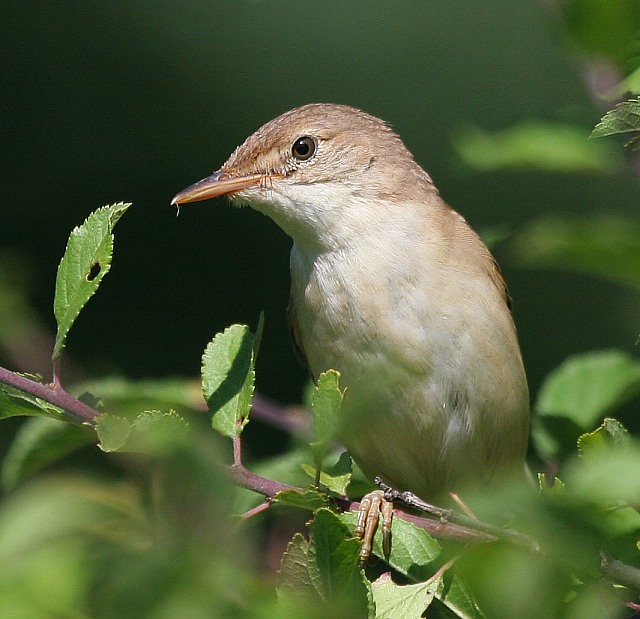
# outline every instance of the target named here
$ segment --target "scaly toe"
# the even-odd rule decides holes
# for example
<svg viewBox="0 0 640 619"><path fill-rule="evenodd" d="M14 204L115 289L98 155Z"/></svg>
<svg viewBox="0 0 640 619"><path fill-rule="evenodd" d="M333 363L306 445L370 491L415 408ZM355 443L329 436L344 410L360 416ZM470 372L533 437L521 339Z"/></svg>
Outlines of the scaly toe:
<svg viewBox="0 0 640 619"><path fill-rule="evenodd" d="M382 514L383 551L385 559L388 559L391 547L391 528L393 516L393 503L384 499L384 492L381 490L376 490L364 496L361 501L356 521L355 530L355 535L362 540L359 565L363 569L371 555L373 538L379 521L379 514Z"/></svg>

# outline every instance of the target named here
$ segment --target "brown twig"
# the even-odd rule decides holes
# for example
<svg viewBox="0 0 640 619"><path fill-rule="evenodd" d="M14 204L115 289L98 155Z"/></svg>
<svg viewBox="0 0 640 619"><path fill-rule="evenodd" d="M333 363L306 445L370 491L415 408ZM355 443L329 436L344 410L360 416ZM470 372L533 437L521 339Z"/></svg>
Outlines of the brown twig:
<svg viewBox="0 0 640 619"><path fill-rule="evenodd" d="M394 513L396 517L411 523L423 529L435 537L465 543L485 543L496 541L497 537L486 532L466 527L450 522L421 517L396 509ZM253 473L241 465L233 465L224 467L234 483L244 488L261 494L269 500L274 499L278 492L289 490L304 492L303 488L293 486L265 478ZM338 508L344 511L357 511L360 506L359 502L333 497L332 499Z"/></svg>
<svg viewBox="0 0 640 619"><path fill-rule="evenodd" d="M456 524L466 529L484 533L496 539L504 540L536 554L540 552L540 545L528 536L517 531L500 527L457 512L452 509L447 509L432 505L410 492L400 492L385 484L378 477L373 480L384 492L386 500L399 501L411 508L434 515L442 521Z"/></svg>
<svg viewBox="0 0 640 619"><path fill-rule="evenodd" d="M46 385L1 367L0 368L0 382L4 383L19 390L43 400L60 408L67 413L66 418L70 421L79 425L88 424L93 424L100 412L72 396L57 383L53 385Z"/></svg>

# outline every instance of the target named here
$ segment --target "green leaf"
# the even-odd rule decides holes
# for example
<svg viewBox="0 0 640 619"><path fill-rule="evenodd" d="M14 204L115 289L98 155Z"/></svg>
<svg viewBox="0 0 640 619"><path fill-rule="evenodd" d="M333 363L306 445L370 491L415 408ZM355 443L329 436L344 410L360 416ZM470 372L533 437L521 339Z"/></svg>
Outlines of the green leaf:
<svg viewBox="0 0 640 619"><path fill-rule="evenodd" d="M580 428L585 431L591 428L604 416L640 394L640 362L624 352L615 350L605 350L574 356L566 360L547 377L538 394L535 408L537 416L557 416L569 418Z"/></svg>
<svg viewBox="0 0 640 619"><path fill-rule="evenodd" d="M314 608L320 600L319 594L315 584L317 580L317 572L314 566L309 565L309 543L300 533L296 533L290 542L282 558L280 571L281 583L277 589L278 599L287 606L303 608Z"/></svg>
<svg viewBox="0 0 640 619"><path fill-rule="evenodd" d="M350 536L349 530L335 513L324 508L317 511L313 520L309 523L310 537L312 541L309 550L309 559L314 563L318 576L317 585L323 598L350 604L352 612L358 611L357 616L366 616L368 605L368 591L362 571L358 567L361 542Z"/></svg>
<svg viewBox="0 0 640 619"><path fill-rule="evenodd" d="M615 135L633 134L640 131L640 99L635 98L625 101L617 105L614 109L607 112L591 133L591 137L603 137Z"/></svg>
<svg viewBox="0 0 640 619"><path fill-rule="evenodd" d="M392 534L391 551L388 561L389 565L401 573L415 581L422 581L429 577L433 571L429 565L441 555L441 548L438 542L424 530L396 516L392 523ZM373 540L373 553L380 557L384 556L382 545L382 534L379 526ZM349 531L353 534L355 524L357 516L356 512L347 512L340 515L341 520L349 527Z"/></svg>
<svg viewBox="0 0 640 619"><path fill-rule="evenodd" d="M640 446L636 443L630 441L621 445L598 449L593 449L583 453L582 457L573 458L565 467L563 471L563 478L573 497L578 497L592 504L599 505L603 507L625 505L636 506L640 504L640 477L638 473L640 469ZM635 511L635 526L640 527L640 515Z"/></svg>
<svg viewBox="0 0 640 619"><path fill-rule="evenodd" d="M318 482L323 459L334 439L344 392L339 389L339 382L340 374L333 369L321 374L312 395L312 412L314 424L315 441L311 444L314 456L314 462L316 466L316 483Z"/></svg>
<svg viewBox="0 0 640 619"><path fill-rule="evenodd" d="M454 616L463 619L486 619L486 616L479 607L475 599L471 590L462 579L454 572L449 571L445 576L438 584L435 596L444 606L452 612Z"/></svg>
<svg viewBox="0 0 640 619"><path fill-rule="evenodd" d="M338 460L335 465L320 473L319 483L330 491L341 496L346 496L347 488L352 478L352 461L348 452L342 452ZM306 474L316 481L317 473L317 467L313 467L307 464L301 464L302 467Z"/></svg>
<svg viewBox="0 0 640 619"><path fill-rule="evenodd" d="M185 411L202 410L205 405L200 382L196 379L172 378L137 380L130 380L120 376L107 376L74 385L76 392L84 392L100 394L100 401L104 410L116 410L123 415L132 417L143 410L152 410L174 408L180 412Z"/></svg>
<svg viewBox="0 0 640 619"><path fill-rule="evenodd" d="M640 289L640 225L637 221L614 216L599 216L577 218L545 217L533 221L509 241L509 250L518 265L530 268L549 268L566 271L575 271L597 276L615 283Z"/></svg>
<svg viewBox="0 0 640 619"><path fill-rule="evenodd" d="M621 99L630 95L640 95L640 66L626 76L623 80L616 84L613 88L608 90L605 94L605 99L612 101ZM596 138L600 136L592 136Z"/></svg>
<svg viewBox="0 0 640 619"><path fill-rule="evenodd" d="M47 417L58 420L65 420L69 417L65 410L27 392L2 382L0 382L0 419L15 416L40 416Z"/></svg>
<svg viewBox="0 0 640 619"><path fill-rule="evenodd" d="M101 415L98 419L96 425L96 431L100 440L99 447L106 452L134 452L152 454L160 454L169 452L183 441L188 435L189 427L182 417L175 412L145 411L137 416L133 422L125 418L107 414Z"/></svg>
<svg viewBox="0 0 640 619"><path fill-rule="evenodd" d="M592 432L581 435L578 441L578 450L581 456L588 456L606 449L614 448L624 446L630 444L630 435L624 426L616 419L606 418L598 429Z"/></svg>
<svg viewBox="0 0 640 619"><path fill-rule="evenodd" d="M561 480L556 477L551 478L546 473L540 472L537 475L538 487L541 493L543 493L548 496L560 495L561 496L566 496L567 491L566 486Z"/></svg>
<svg viewBox="0 0 640 619"><path fill-rule="evenodd" d="M309 523L310 538L308 543L299 533L295 535L282 559L281 572L282 581L278 588L278 599L287 606L300 609L298 616L306 616L303 609L315 609L313 616L336 616L328 613L339 611L339 616L369 617L373 618L373 607L367 582L358 566L360 545L359 541L348 537L349 531L332 511L323 508L317 511L313 520ZM324 614L317 615L318 608L322 609Z"/></svg>
<svg viewBox="0 0 640 619"><path fill-rule="evenodd" d="M94 293L110 268L114 244L113 227L131 204L129 203L118 203L110 206L102 207L91 214L81 226L75 228L70 235L64 255L58 268L54 302L54 312L58 326L52 358L57 359L65 345L67 335L73 323L83 307Z"/></svg>
<svg viewBox="0 0 640 619"><path fill-rule="evenodd" d="M421 619L424 615L425 611L431 604L435 596L437 582L430 580L416 584L399 585L393 582L390 573L385 573L372 583L372 593L376 608L376 616L392 619Z"/></svg>
<svg viewBox="0 0 640 619"><path fill-rule="evenodd" d="M539 453L544 459L551 459L572 452L580 435L594 427L605 416L640 394L640 362L622 351L611 350L593 352L571 357L549 374L540 389L534 408L535 412L532 427L532 438Z"/></svg>
<svg viewBox="0 0 640 619"><path fill-rule="evenodd" d="M309 489L302 491L292 489L276 493L274 500L281 504L308 510L313 511L322 507L328 507L329 503L328 497L315 489Z"/></svg>
<svg viewBox="0 0 640 619"><path fill-rule="evenodd" d="M640 450L624 426L616 419L606 418L598 429L593 432L582 435L578 442L579 458L573 458L567 468L572 495L581 496L590 504L599 504L595 518L596 526L609 536L631 535L635 537L640 529L640 514L636 507L640 498L640 487L637 482L637 471L640 467ZM586 515L588 511L583 509L582 513Z"/></svg>
<svg viewBox="0 0 640 619"><path fill-rule="evenodd" d="M132 422L128 419L109 414L103 414L98 417L96 422L95 427L99 440L99 448L105 452L112 452L119 451L126 443L132 429Z"/></svg>
<svg viewBox="0 0 640 619"><path fill-rule="evenodd" d="M567 33L571 38L572 46L576 46L586 58L599 58L622 70L622 63L628 58L637 37L640 16L637 2L633 0L580 0L582 1L564 2L556 6L562 18L563 37Z"/></svg>
<svg viewBox="0 0 640 619"><path fill-rule="evenodd" d="M126 450L156 455L169 453L177 447L183 446L189 437L189 425L181 416L174 411L165 412L159 411L144 411L135 418L129 438L125 446Z"/></svg>
<svg viewBox="0 0 640 619"><path fill-rule="evenodd" d="M1 481L3 489L10 490L25 478L34 474L45 467L85 445L95 443L96 436L93 429L74 425L43 417L38 417L26 421L22 424L8 450L2 464L1 471Z"/></svg>
<svg viewBox="0 0 640 619"><path fill-rule="evenodd" d="M239 435L248 420L254 388L255 373L254 368L257 345L262 328L260 319L257 336L253 335L245 325L232 325L214 337L205 350L202 360L202 379L203 393L212 415L212 427L225 436L233 438Z"/></svg>
<svg viewBox="0 0 640 619"><path fill-rule="evenodd" d="M469 167L484 172L509 169L534 169L573 173L579 171L609 173L620 163L620 157L615 148L609 145L605 148L600 148L601 144L594 148L595 143L587 141L588 132L584 129L563 124L538 121L529 121L495 133L487 132L477 128L470 128L458 134L454 141L454 145L460 158Z"/></svg>

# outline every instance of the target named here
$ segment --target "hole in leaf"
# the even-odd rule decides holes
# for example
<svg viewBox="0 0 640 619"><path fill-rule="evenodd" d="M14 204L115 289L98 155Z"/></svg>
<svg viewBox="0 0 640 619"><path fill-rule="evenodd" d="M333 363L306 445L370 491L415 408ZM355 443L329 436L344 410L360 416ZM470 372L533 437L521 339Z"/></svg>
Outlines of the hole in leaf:
<svg viewBox="0 0 640 619"><path fill-rule="evenodd" d="M92 265L89 272L86 277L87 281L92 281L97 277L101 270L101 265L97 262L93 264Z"/></svg>

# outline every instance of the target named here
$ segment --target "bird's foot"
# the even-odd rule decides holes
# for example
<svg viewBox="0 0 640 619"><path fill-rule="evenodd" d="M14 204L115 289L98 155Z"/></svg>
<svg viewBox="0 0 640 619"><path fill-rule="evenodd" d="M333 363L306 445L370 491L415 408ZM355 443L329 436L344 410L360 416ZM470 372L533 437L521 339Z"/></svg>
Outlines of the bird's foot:
<svg viewBox="0 0 640 619"><path fill-rule="evenodd" d="M379 521L379 514L382 514L383 551L385 559L389 557L391 546L391 528L393 516L393 503L385 498L385 492L381 489L366 494L361 500L355 527L355 535L362 540L362 546L360 552L360 567L364 568L371 554L373 538Z"/></svg>

